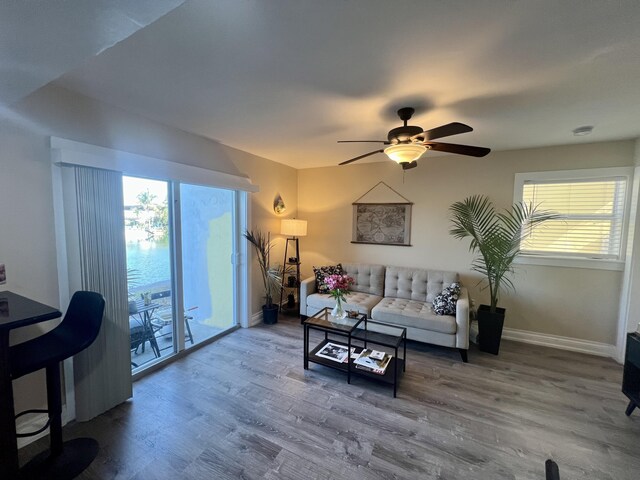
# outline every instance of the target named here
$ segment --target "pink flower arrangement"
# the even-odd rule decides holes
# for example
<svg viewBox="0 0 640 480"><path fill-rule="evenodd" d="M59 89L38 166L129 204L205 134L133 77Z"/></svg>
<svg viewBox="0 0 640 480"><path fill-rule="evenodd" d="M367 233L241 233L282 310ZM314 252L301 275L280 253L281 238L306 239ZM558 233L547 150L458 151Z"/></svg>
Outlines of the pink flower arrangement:
<svg viewBox="0 0 640 480"><path fill-rule="evenodd" d="M346 274L338 275L340 274L333 274L335 275L330 275L325 278L324 282L329 290L329 295L334 298L339 302L345 301L345 295L349 294L349 290L350 286L354 283L354 279Z"/></svg>

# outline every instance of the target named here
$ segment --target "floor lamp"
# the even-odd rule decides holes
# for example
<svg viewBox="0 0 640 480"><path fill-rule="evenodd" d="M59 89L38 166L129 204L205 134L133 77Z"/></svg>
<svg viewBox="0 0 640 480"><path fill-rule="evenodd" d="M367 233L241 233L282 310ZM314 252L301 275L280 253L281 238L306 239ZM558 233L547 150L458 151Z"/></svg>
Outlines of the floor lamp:
<svg viewBox="0 0 640 480"><path fill-rule="evenodd" d="M294 296L294 304L290 305L291 301L286 304L286 308L290 309L295 307L295 298L299 299L300 271L299 237L307 235L307 221L296 219L283 219L281 222L281 229L280 233L287 236L285 245L283 265L287 267L295 266L296 271L295 278L293 285L289 282L285 282L285 276L292 272L286 267L283 271L280 304L280 311L283 312L283 298L286 290L291 296L294 291L286 289L295 289L296 293ZM290 242L294 242L295 252L295 257L291 256L293 252L289 252L289 246Z"/></svg>

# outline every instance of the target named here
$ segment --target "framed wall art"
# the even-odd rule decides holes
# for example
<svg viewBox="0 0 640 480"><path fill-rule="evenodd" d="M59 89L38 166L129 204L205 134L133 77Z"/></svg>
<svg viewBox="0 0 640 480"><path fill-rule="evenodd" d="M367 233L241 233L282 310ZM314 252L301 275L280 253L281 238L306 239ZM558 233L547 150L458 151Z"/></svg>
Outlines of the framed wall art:
<svg viewBox="0 0 640 480"><path fill-rule="evenodd" d="M352 243L403 246L410 246L411 220L412 203L384 182L380 182L353 203L353 218ZM385 188L394 194L395 198L389 196L389 192L374 192L378 187ZM385 200L373 201L374 193L379 197ZM362 200L368 197L367 201Z"/></svg>

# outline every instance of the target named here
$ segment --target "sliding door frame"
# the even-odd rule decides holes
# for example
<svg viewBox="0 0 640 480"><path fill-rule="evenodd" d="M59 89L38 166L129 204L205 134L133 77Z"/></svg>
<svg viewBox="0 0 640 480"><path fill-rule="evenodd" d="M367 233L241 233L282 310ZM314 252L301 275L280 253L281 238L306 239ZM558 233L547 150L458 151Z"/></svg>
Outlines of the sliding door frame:
<svg viewBox="0 0 640 480"><path fill-rule="evenodd" d="M175 192L180 183L199 185L230 190L234 192L234 252L231 261L234 266L234 316L235 326L184 351L184 322L174 322L178 327L174 336L174 351L176 342L183 346L181 350L169 357L132 376L134 381L195 350L208 344L240 327L249 327L251 323L251 291L249 277L248 247L242 236L251 217L249 193L259 191L259 187L252 184L249 178L118 150L83 143L57 137L50 138L54 203L61 209L53 209L59 223L65 216L61 198L62 184L59 167L78 165L121 172L123 176L132 176L170 182L171 209L175 219L170 250L174 252L181 248L180 231L174 227L180 224L180 213L177 208ZM181 274L181 260L175 261L180 256L172 255L172 285L176 296L174 318L180 318L184 311L182 283L177 276ZM66 420L71 420L75 417L73 397L72 366L65 361L65 373L66 407L70 407ZM66 300L72 288L68 283L66 268L62 268L59 273L60 300ZM57 226L56 235L59 263L67 256L63 246L74 239L66 239L63 231Z"/></svg>

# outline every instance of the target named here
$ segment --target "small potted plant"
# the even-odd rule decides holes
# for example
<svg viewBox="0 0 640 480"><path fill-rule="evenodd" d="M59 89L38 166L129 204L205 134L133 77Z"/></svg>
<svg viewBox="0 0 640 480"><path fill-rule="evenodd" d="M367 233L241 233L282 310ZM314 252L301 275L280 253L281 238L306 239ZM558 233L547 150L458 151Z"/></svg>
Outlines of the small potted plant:
<svg viewBox="0 0 640 480"><path fill-rule="evenodd" d="M263 280L265 303L262 307L263 313L263 322L266 324L277 324L279 306L273 300L275 295L280 291L282 284L282 267L270 267L270 252L273 245L270 241L268 236L266 236L260 231L252 231L246 230L243 235L254 248L257 258Z"/></svg>
<svg viewBox="0 0 640 480"><path fill-rule="evenodd" d="M140 294L142 300L144 305L147 306L151 304L151 293L147 291L145 292Z"/></svg>
<svg viewBox="0 0 640 480"><path fill-rule="evenodd" d="M486 283L483 288L489 288L490 298L490 305L480 305L477 314L479 334L478 340L480 350L498 355L501 337L506 310L497 306L500 291L506 288L514 290L514 286L508 275L513 273L513 263L520 252L520 242L524 235L530 234L532 229L544 222L559 217L555 213L537 210L536 206L518 203L500 213L496 212L492 203L486 196L474 195L454 204L449 208L452 213L450 234L459 239L471 238L470 251L478 254L471 268L485 277Z"/></svg>

